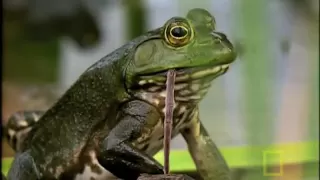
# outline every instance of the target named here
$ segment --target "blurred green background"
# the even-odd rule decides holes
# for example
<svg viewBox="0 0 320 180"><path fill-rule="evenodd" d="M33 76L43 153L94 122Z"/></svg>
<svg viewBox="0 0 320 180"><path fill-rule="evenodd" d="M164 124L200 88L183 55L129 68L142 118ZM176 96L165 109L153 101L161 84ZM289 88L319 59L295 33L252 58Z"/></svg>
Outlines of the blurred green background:
<svg viewBox="0 0 320 180"><path fill-rule="evenodd" d="M184 0L157 0L87 1L83 2L69 0L61 1L44 0L14 1L6 0L4 4L3 89L3 123L5 124L8 116L19 109L47 109L90 64L147 30L160 26L171 16L184 16L189 9L196 7L207 8L216 18L218 30L226 33L240 53L238 59L226 75L216 80L208 95L200 105L202 119L212 137L220 148L233 172L235 180L246 179L265 179L314 180L318 179L319 157L319 45L318 0L292 0L276 1L254 0L204 0L200 1ZM173 142L171 168L175 171L194 171L194 166L182 138L178 137ZM14 153L3 138L3 171L7 171ZM161 163L164 155L160 153L155 156ZM269 159L268 152L277 153ZM274 176L269 176L268 173L275 172Z"/></svg>

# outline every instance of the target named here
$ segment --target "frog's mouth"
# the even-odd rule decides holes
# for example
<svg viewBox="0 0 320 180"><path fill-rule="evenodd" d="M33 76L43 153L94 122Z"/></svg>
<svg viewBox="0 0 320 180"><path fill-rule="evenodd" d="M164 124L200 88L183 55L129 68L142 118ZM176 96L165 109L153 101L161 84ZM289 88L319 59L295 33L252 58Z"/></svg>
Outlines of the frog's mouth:
<svg viewBox="0 0 320 180"><path fill-rule="evenodd" d="M182 82L204 78L210 76L218 76L223 74L227 72L228 69L230 64L223 64L214 66L209 67L207 66L192 67L192 68L188 67L184 68L185 67L179 68L172 68L175 70L176 74L176 82ZM139 83L140 85L148 83L165 83L166 79L167 73L169 69L165 70L152 73L145 74L140 76L140 80Z"/></svg>

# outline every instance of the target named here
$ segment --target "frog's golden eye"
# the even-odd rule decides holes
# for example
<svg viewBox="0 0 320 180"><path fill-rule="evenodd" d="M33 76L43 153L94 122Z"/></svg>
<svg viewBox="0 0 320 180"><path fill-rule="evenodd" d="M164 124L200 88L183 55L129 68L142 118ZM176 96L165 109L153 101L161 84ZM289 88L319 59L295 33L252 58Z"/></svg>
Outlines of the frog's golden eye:
<svg viewBox="0 0 320 180"><path fill-rule="evenodd" d="M174 47L181 47L189 43L193 36L193 32L190 26L190 25L185 22L179 21L175 21L170 23L166 26L164 35L165 37L166 43Z"/></svg>

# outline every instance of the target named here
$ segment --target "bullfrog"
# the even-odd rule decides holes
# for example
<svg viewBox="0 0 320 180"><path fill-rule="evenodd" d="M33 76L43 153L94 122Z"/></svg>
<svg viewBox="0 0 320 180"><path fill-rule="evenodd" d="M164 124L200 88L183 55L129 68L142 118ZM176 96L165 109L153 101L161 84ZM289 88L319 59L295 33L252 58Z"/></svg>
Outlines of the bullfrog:
<svg viewBox="0 0 320 180"><path fill-rule="evenodd" d="M188 149L201 176L205 180L230 180L229 169L222 155L210 137L199 117L199 103L207 93L212 81L227 72L231 63L235 61L237 54L226 35L216 30L215 19L207 10L196 8L189 11L185 17L171 17L163 26L145 33L107 55L89 67L61 97L46 112L36 111L22 111L15 114L10 118L7 133L7 137L12 147L17 151L8 174L8 180L59 179L107 179L114 176L127 180L136 179L141 173L154 174L163 174L163 166L152 157L163 148L163 126L166 91L166 74L168 70L173 69L177 72L174 86L175 100L173 115L172 139L181 133L188 145Z"/></svg>

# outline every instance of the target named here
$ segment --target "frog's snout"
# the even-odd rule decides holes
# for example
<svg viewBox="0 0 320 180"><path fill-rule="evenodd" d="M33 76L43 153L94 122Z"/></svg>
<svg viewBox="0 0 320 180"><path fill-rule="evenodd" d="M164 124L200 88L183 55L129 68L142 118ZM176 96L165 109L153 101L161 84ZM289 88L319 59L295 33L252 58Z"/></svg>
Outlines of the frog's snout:
<svg viewBox="0 0 320 180"><path fill-rule="evenodd" d="M220 32L214 31L211 34L215 40L215 41L219 47L220 46L222 54L225 58L229 63L233 62L236 58L237 57L237 53L233 45L229 40L225 34Z"/></svg>

